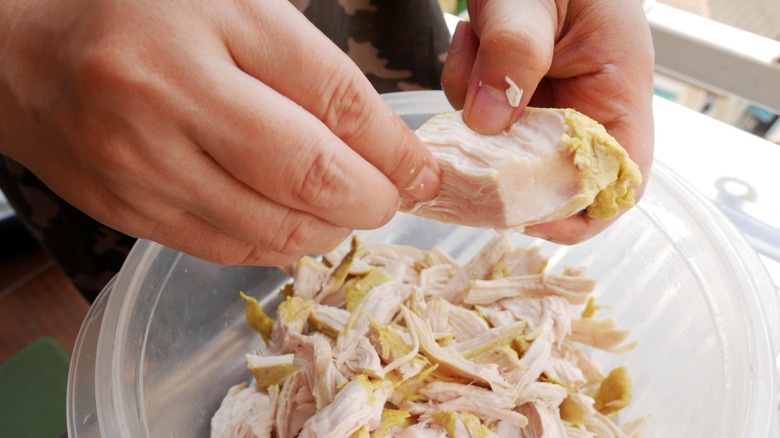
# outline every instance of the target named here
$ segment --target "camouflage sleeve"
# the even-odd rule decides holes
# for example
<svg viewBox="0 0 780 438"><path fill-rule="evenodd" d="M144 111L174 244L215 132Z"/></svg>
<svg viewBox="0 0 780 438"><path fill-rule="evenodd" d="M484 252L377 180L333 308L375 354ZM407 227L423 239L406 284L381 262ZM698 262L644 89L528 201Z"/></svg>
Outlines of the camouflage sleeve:
<svg viewBox="0 0 780 438"><path fill-rule="evenodd" d="M355 62L372 83L379 93L425 89L440 89L440 79L444 61L450 44L450 36L438 0L395 0L391 1L377 0L292 0L296 7Z"/></svg>
<svg viewBox="0 0 780 438"><path fill-rule="evenodd" d="M19 220L32 235L49 253L79 291L91 303L107 283L119 270L135 239L118 232L97 222L60 198L41 182L34 174L19 164L7 157L0 155L0 187L11 205L14 209Z"/></svg>
<svg viewBox="0 0 780 438"><path fill-rule="evenodd" d="M324 33L352 58L379 92L440 88L440 77L444 59L449 46L449 35L437 0L404 0L382 1L356 0L293 0L297 7ZM98 223L60 198L50 190L31 172L9 158L0 155L0 186L23 224L52 256L82 294L91 302L120 268L135 239Z"/></svg>

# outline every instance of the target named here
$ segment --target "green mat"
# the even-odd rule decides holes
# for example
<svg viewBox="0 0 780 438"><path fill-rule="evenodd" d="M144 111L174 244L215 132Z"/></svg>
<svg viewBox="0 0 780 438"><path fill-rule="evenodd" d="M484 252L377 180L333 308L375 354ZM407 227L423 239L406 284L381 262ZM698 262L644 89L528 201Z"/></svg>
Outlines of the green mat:
<svg viewBox="0 0 780 438"><path fill-rule="evenodd" d="M33 342L7 361L0 365L0 436L19 438L56 438L66 432L66 394L69 364L69 356L54 338L42 337Z"/></svg>

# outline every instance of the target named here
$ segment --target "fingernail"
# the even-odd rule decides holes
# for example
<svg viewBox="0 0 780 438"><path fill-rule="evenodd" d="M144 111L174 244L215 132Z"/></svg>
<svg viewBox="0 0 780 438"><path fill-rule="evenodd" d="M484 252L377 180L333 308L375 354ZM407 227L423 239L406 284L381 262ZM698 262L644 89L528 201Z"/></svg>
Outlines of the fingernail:
<svg viewBox="0 0 780 438"><path fill-rule="evenodd" d="M550 240L550 235L545 232L544 232L532 227L526 229L520 232L531 237L539 238L545 240Z"/></svg>
<svg viewBox="0 0 780 438"><path fill-rule="evenodd" d="M403 190L402 195L405 197L423 201L432 199L438 191L440 186L440 179L438 174L430 166L426 165L422 169L413 183Z"/></svg>
<svg viewBox="0 0 780 438"><path fill-rule="evenodd" d="M492 87L488 85L479 85L469 110L465 116L467 124L475 131L482 134L497 134L504 130L509 126L512 112L515 109L509 105L505 90Z"/></svg>

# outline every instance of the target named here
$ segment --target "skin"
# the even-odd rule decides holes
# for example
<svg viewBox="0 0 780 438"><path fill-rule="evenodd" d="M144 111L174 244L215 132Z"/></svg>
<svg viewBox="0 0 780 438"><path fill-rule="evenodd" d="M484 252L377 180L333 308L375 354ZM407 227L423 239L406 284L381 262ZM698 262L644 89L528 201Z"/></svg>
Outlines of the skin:
<svg viewBox="0 0 780 438"><path fill-rule="evenodd" d="M438 188L438 166L425 147L382 100L356 66L285 0L6 0L0 7L0 151L26 166L61 197L104 224L135 237L145 238L220 264L282 265L335 247L355 229L375 228L387 222L397 211L400 196L423 200L432 198ZM524 105L574 107L604 123L648 175L652 152L652 122L648 89L652 84L652 48L638 1L608 0L488 0L468 2L473 23L459 26L442 79L445 92L456 107L464 107L467 123L478 132L497 133L518 118ZM608 224L579 217L527 230L558 242L576 242L596 233ZM520 108L513 109L477 90L504 90L507 73L526 92Z"/></svg>
<svg viewBox="0 0 780 438"><path fill-rule="evenodd" d="M26 166L60 196L100 222L132 236L150 239L205 259L224 264L280 265L334 248L354 230L380 227L396 213L400 196L429 200L438 188L438 165L410 129L391 111L357 67L287 1L219 0L8 0L0 8L0 151Z"/></svg>
<svg viewBox="0 0 780 438"><path fill-rule="evenodd" d="M653 47L648 25L639 1L611 0L470 0L468 4L470 23L462 22L457 27L442 77L442 86L450 102L455 108L464 110L464 120L475 131L485 134L496 134L517 120L526 106L574 108L603 124L639 166L644 178L642 185L635 188L638 200L644 191L652 164L653 146L652 96L653 92ZM582 214L570 218L526 228L526 233L564 244L581 242L601 232L615 220L595 220ZM505 76L509 76L524 92L519 108L510 107L504 93L507 87Z"/></svg>

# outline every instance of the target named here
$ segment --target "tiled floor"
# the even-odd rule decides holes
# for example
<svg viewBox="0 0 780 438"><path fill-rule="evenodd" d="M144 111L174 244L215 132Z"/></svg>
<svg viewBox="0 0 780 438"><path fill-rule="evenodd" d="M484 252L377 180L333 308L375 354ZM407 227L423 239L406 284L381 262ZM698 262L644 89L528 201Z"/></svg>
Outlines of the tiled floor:
<svg viewBox="0 0 780 438"><path fill-rule="evenodd" d="M90 306L73 286L59 268L43 250L33 250L20 254L0 257L0 364L41 336L50 336L56 339L69 354L72 352L81 324Z"/></svg>

